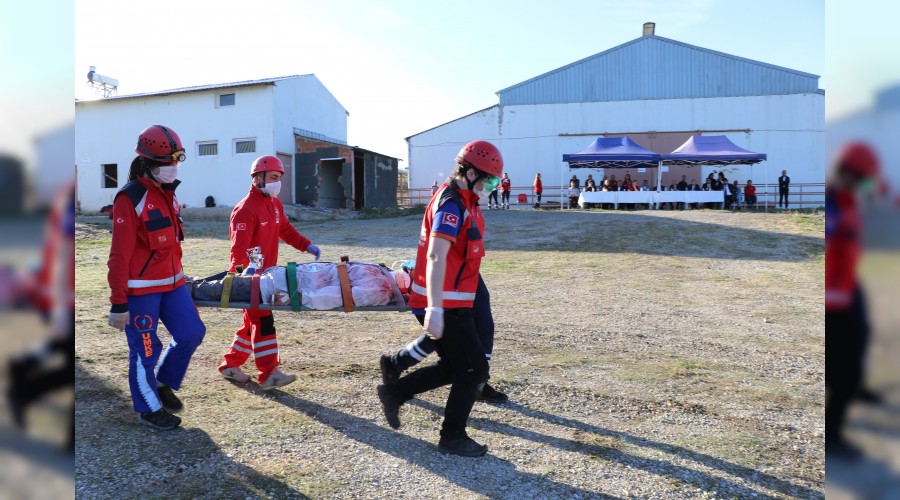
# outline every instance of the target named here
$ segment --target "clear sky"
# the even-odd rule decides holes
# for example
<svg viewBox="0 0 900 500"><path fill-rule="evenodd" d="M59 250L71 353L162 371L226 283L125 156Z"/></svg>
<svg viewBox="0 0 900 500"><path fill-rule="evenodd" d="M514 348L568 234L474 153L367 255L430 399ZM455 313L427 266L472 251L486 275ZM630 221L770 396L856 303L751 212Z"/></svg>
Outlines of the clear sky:
<svg viewBox="0 0 900 500"><path fill-rule="evenodd" d="M349 143L404 159L407 155L405 137L497 103L496 91L641 36L643 22L656 21L658 35L732 54L820 75L824 75L824 3L816 0L720 0L542 1L475 1L433 2L417 0L376 1L260 0L254 2L157 0L153 2L110 2L106 0L79 0L76 5L75 88L78 98L91 98L90 90L84 86L89 65L96 65L98 73L120 80L119 95L191 86L308 73L314 73L349 111Z"/></svg>

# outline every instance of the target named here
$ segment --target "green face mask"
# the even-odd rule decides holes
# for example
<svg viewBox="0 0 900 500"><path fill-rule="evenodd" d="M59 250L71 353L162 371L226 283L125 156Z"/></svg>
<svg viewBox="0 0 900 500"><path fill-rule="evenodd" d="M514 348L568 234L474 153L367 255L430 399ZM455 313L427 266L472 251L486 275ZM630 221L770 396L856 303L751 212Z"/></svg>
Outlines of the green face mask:
<svg viewBox="0 0 900 500"><path fill-rule="evenodd" d="M486 176L481 179L483 186L483 191L490 192L497 188L500 181L499 177L491 176Z"/></svg>
<svg viewBox="0 0 900 500"><path fill-rule="evenodd" d="M869 178L860 181L857 186L858 191L865 195L869 195L875 192L877 185L876 180Z"/></svg>

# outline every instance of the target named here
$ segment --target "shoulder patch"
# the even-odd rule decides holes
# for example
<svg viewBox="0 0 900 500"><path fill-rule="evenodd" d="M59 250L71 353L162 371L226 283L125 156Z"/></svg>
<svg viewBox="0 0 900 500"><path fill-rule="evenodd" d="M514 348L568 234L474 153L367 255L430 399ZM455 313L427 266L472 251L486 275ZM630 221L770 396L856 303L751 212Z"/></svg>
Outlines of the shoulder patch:
<svg viewBox="0 0 900 500"><path fill-rule="evenodd" d="M133 206L137 207L147 190L144 186L137 181L130 181L115 195L123 194L127 195Z"/></svg>

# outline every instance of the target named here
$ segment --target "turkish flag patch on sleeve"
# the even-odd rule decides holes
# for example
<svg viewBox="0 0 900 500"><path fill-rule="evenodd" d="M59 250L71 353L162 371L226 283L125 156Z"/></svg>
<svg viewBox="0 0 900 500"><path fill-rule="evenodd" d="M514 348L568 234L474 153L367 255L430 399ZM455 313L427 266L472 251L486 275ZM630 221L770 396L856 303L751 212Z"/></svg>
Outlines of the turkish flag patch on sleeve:
<svg viewBox="0 0 900 500"><path fill-rule="evenodd" d="M449 226L454 227L454 228L458 226L458 216L450 213L444 213L443 219L442 223Z"/></svg>
<svg viewBox="0 0 900 500"><path fill-rule="evenodd" d="M246 223L237 223L235 227L235 230L246 230Z"/></svg>

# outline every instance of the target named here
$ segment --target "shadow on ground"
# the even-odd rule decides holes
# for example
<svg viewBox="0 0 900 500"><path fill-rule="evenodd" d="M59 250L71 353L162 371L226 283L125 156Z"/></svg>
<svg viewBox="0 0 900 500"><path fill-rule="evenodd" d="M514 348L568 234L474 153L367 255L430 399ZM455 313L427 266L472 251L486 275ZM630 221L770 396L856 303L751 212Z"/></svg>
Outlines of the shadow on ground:
<svg viewBox="0 0 900 500"><path fill-rule="evenodd" d="M474 428L502 434L553 446L563 450L601 457L673 479L691 484L702 489L710 489L711 485L729 487L729 493L744 498L766 493L756 491L738 483L667 461L631 455L617 449L584 443L579 441L543 435L503 423L481 418L471 418L468 424ZM511 402L501 405L504 409L515 411L539 421L551 422L579 431L612 437L634 446L659 450L687 459L741 478L747 481L788 494L805 498L821 497L821 492L797 485L768 474L678 446L662 443L543 412L518 403ZM413 399L410 403L442 415L443 409L423 400Z"/></svg>
<svg viewBox="0 0 900 500"><path fill-rule="evenodd" d="M77 362L76 367L76 494L80 497L119 497L124 494L136 498L246 498L270 495L276 498L304 496L278 479L260 473L229 458L205 431L191 427L188 420L182 424L186 427L168 431L158 431L138 424L129 395L111 387ZM149 478L144 482L133 481L133 476Z"/></svg>
<svg viewBox="0 0 900 500"><path fill-rule="evenodd" d="M542 494L557 498L579 495L583 498L596 496L597 492L589 491L553 481L545 477L518 470L514 464L489 454L481 458L470 458L449 456L446 460L422 460L432 454L440 456L435 444L396 432L368 420L305 400L279 390L275 395L274 401L303 414L334 429L349 438L424 469L470 491L494 498L500 493L496 488L497 483L512 487L539 488ZM245 386L245 390L262 394L256 386ZM605 494L605 498L615 498ZM479 469L485 470L479 474Z"/></svg>

